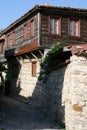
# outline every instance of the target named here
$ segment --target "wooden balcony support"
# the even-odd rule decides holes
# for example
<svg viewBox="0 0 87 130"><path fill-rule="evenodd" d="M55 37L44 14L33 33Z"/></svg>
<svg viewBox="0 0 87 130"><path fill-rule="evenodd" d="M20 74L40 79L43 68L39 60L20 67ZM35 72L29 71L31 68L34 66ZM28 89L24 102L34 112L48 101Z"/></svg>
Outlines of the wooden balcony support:
<svg viewBox="0 0 87 130"><path fill-rule="evenodd" d="M26 54L25 53L25 57L28 58L29 61L31 62L31 61L30 57Z"/></svg>
<svg viewBox="0 0 87 130"><path fill-rule="evenodd" d="M20 63L20 60L17 56L16 58L19 63Z"/></svg>
<svg viewBox="0 0 87 130"><path fill-rule="evenodd" d="M40 49L39 52L42 58L44 55L41 51Z"/></svg>
<svg viewBox="0 0 87 130"><path fill-rule="evenodd" d="M20 58L22 61L23 63L24 60L21 55Z"/></svg>
<svg viewBox="0 0 87 130"><path fill-rule="evenodd" d="M38 58L34 53L30 52L30 53L35 59L40 60Z"/></svg>

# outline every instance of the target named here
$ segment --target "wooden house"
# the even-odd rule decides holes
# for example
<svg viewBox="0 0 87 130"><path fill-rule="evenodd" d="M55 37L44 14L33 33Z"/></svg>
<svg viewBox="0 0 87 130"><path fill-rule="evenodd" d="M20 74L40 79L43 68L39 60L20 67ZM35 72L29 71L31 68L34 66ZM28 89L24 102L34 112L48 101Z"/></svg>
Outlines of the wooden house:
<svg viewBox="0 0 87 130"><path fill-rule="evenodd" d="M50 47L58 42L59 42L64 46L71 46L74 44L80 44L87 43L87 9L81 9L65 7L58 7L50 5L37 5L34 7L26 13L21 17L15 21L13 23L3 30L3 34L5 35L5 41L4 45L5 49L5 56L7 60L9 72L8 73L10 76L11 87L9 90L11 95L15 97L19 96L24 98L25 99L30 99L36 100L37 104L41 104L43 99L42 98L42 92L43 94L42 87L40 81L38 81L38 77L40 70L40 63L42 59L45 55L47 51Z"/></svg>

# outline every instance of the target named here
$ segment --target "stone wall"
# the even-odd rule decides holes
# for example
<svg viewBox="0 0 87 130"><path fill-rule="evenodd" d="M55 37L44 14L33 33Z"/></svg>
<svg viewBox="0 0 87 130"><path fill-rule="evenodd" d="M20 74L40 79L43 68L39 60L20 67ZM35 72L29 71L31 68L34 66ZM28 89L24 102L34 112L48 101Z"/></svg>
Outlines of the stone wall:
<svg viewBox="0 0 87 130"><path fill-rule="evenodd" d="M27 99L27 102L35 107L37 107L41 108L42 111L45 116L51 116L49 117L57 121L61 125L63 125L65 122L66 130L87 130L87 61L86 57L73 55L70 59L72 61L67 66L60 68L52 72L51 73L49 78L46 84L42 84L39 80L38 82L38 74L40 69L39 62L38 60L38 62L37 77L32 77L31 74L31 63L28 59L20 60L20 66L21 64L20 71L18 77L16 81L16 85L15 84L15 79L13 84L12 82L12 85L16 86L16 88L14 86L13 88L16 92L18 88L19 90L18 95L21 99L22 96L24 99Z"/></svg>
<svg viewBox="0 0 87 130"><path fill-rule="evenodd" d="M28 59L20 59L19 62L18 67L19 65L18 69L19 67L18 76L16 77L12 77L12 82L10 95L14 98L16 98L18 100L23 101L29 104L34 106L35 107L41 107L42 105L42 85L40 81L38 81L38 77L40 69L40 64L39 60L37 60L37 65L36 76L34 77L32 77L32 61L36 61L35 59L31 59L33 60L31 61ZM12 63L14 64L16 63L15 60L14 61L10 61L12 67ZM12 71L11 71L12 73L14 72ZM10 68L11 70L11 67Z"/></svg>
<svg viewBox="0 0 87 130"><path fill-rule="evenodd" d="M64 119L65 121L64 117L65 115L64 110L65 108L63 107L65 107L62 102L62 93L63 87L64 77L66 69L66 67L62 67L64 68L60 68L52 72L51 73L49 78L46 84L44 84L44 93L42 94L46 94L44 96L44 102L45 106L44 104L46 114L51 118L56 121L61 125L64 125Z"/></svg>
<svg viewBox="0 0 87 130"><path fill-rule="evenodd" d="M79 56L73 55L71 58L71 62L67 67L66 72L64 78L64 82L63 93L62 97L63 95L63 102L65 99L65 118L66 130L87 130L87 59L83 56Z"/></svg>
<svg viewBox="0 0 87 130"><path fill-rule="evenodd" d="M46 110L45 110L50 117L55 120L61 125L65 122L66 130L87 130L87 59L83 56L79 56L73 55L70 59L71 61L72 62L65 67L56 70L51 73L46 85L44 85L44 89L45 99L44 97L45 104L44 106Z"/></svg>

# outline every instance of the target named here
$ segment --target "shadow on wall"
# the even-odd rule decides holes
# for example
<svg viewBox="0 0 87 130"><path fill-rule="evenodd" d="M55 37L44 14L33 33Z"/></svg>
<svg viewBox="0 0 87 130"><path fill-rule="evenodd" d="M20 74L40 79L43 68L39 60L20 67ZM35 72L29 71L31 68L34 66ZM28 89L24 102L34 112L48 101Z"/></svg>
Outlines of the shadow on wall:
<svg viewBox="0 0 87 130"><path fill-rule="evenodd" d="M19 95L20 90L21 92L20 81L19 76L21 68L21 64L14 58L10 58L9 60L8 58L8 71L6 77L5 85L5 89L4 92L6 96L10 96Z"/></svg>
<svg viewBox="0 0 87 130"><path fill-rule="evenodd" d="M46 114L52 118L57 122L61 125L60 126L64 127L65 125L65 107L62 102L62 94L63 86L64 78L66 67L65 67L58 69L52 72L51 73L49 78L46 84L45 86L44 84L44 94L43 92L44 96L43 95L44 99L44 106L43 106L45 111L45 115Z"/></svg>
<svg viewBox="0 0 87 130"><path fill-rule="evenodd" d="M62 126L64 126L64 117L65 113L64 110L64 106L62 106L62 92L64 79L64 75L65 73L66 67L61 68L56 70L52 72L51 73L49 78L46 84L44 84L35 77L32 77L30 80L32 80L32 84L27 84L27 79L23 88L21 86L22 84L20 78L21 64L15 59L10 59L11 67L9 63L9 69L10 67L9 73L13 74L12 77L11 85L9 90L9 94L8 95L18 100L22 100L20 101L25 102L34 109L38 109L44 116L45 117L49 117L57 122ZM33 90L31 95L26 97L20 94L23 89L24 89L25 92L27 90L27 94L29 92L30 95L30 89L32 89ZM28 91L26 88L26 87L28 87ZM8 86L5 87L9 88ZM12 65L13 63L13 67ZM29 77L27 78L29 79Z"/></svg>

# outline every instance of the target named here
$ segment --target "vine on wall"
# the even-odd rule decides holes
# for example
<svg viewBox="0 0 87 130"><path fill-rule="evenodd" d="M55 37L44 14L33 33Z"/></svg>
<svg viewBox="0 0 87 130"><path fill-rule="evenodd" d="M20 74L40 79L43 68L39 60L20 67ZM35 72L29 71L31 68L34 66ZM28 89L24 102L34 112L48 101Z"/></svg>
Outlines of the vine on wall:
<svg viewBox="0 0 87 130"><path fill-rule="evenodd" d="M49 76L51 71L52 71L52 68L59 64L60 64L60 60L58 59L51 58L50 60L50 58L53 54L60 50L63 50L63 47L60 43L59 41L58 43L51 47L50 51L48 52L45 58L41 63L40 65L41 69L40 76L39 77L39 81L40 79L43 83L47 83L46 82Z"/></svg>

